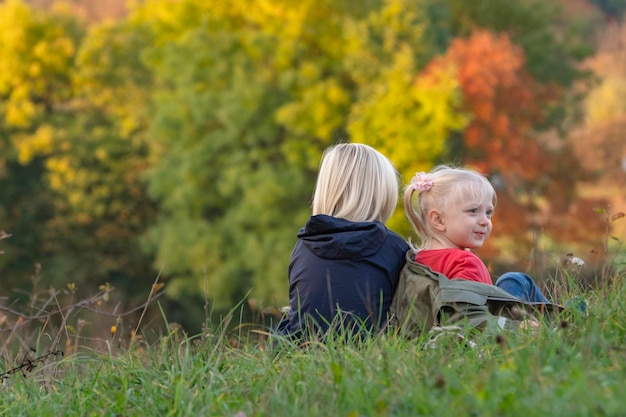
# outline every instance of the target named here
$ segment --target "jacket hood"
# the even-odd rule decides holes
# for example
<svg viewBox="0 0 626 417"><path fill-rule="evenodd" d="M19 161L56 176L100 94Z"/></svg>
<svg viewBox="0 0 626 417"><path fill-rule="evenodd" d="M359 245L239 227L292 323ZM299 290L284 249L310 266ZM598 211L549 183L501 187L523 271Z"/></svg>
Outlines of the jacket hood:
<svg viewBox="0 0 626 417"><path fill-rule="evenodd" d="M381 222L353 222L343 219L325 215L317 215L311 217L304 227L299 232L297 236L313 253L322 258L331 259L355 259L372 255L377 252L387 237L388 232L386 227Z"/></svg>

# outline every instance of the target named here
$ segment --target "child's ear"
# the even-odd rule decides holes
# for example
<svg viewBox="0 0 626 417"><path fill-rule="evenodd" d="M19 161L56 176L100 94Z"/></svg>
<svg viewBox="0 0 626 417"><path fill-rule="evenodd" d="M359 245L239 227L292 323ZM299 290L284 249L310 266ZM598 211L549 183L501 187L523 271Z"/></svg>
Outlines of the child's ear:
<svg viewBox="0 0 626 417"><path fill-rule="evenodd" d="M431 225L434 229L438 231L443 232L445 231L445 227L443 217L442 219L441 213L436 210L431 210L428 214L428 219Z"/></svg>

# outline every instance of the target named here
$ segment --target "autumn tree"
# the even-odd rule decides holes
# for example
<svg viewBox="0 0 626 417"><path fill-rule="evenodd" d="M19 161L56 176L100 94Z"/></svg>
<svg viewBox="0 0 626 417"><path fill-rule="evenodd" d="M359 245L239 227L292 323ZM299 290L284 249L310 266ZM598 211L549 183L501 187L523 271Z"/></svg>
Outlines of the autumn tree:
<svg viewBox="0 0 626 417"><path fill-rule="evenodd" d="M544 233L555 241L582 242L593 240L601 229L601 222L591 220L592 210L598 201L584 199L576 193L576 184L587 177L569 142L539 135L538 128L546 119L548 111L562 96L562 89L555 83L541 84L527 71L525 55L522 48L513 44L507 35L478 30L471 37L455 39L444 57L433 61L425 71L430 72L454 65L463 94L463 109L471 114L471 121L463 132L462 143L457 150L464 162L490 175L499 196L496 236L515 236L514 245L507 249L518 256L538 249L538 238ZM506 241L496 238L490 243L492 250L498 248L501 255L506 253ZM583 225L576 220L585 213L591 219Z"/></svg>
<svg viewBox="0 0 626 417"><path fill-rule="evenodd" d="M306 73L293 64L290 54L307 52L303 49L287 47L294 36L306 36L306 30L281 39L272 31L283 27L287 32L298 29L298 12L286 6L264 4L268 9L242 1L223 6L197 1L173 2L163 1L138 10L132 18L135 25L150 27L154 36L153 47L146 50L146 57L158 80L151 125L154 138L151 153L154 163L147 176L150 193L160 204L158 220L146 238L146 244L156 255L156 265L163 267L164 276L169 277L168 292L172 298L185 299L207 293L217 308L228 307L241 300L253 288L252 296L272 303L272 297L285 290L286 267L297 230L305 219L311 192L306 166L315 167L320 145L312 146L290 138L275 120L277 110L285 103L288 91ZM321 127L335 116L329 111L318 120ZM295 16L285 16L276 20L276 14L293 12ZM302 86L309 88L316 84L311 80ZM330 82L320 88L333 86Z"/></svg>
<svg viewBox="0 0 626 417"><path fill-rule="evenodd" d="M56 241L65 243L58 246L59 256L82 252L77 262L65 258L59 267L114 285L130 300L145 296L145 291L158 273L152 269L151 258L141 247L141 237L154 218L156 205L148 196L142 176L149 167L149 154L148 113L153 74L142 62L139 52L151 39L148 34L124 22L91 26L77 51L72 72L73 97L66 105L73 116L73 121L59 128L54 152L48 155L47 164L49 186L57 195L53 227L58 235L73 237ZM62 270L57 270L57 274L68 275ZM96 271L91 265L99 265Z"/></svg>
<svg viewBox="0 0 626 417"><path fill-rule="evenodd" d="M12 281L21 287L29 282L28 277L34 273L36 263L49 259L53 251L48 243L50 237L48 223L53 217L54 194L49 188L45 180L47 159L41 154L52 152L57 134L56 127L69 122L72 118L63 105L72 97L70 73L77 45L82 34L81 25L66 11L60 10L50 14L32 11L19 0L8 0L0 5L0 148L2 152L0 159L0 207L0 227L12 235L6 242L5 268L15 273L2 280L5 285Z"/></svg>
<svg viewBox="0 0 626 417"><path fill-rule="evenodd" d="M419 70L437 50L424 40L429 32L429 19L419 6L428 3L393 0L358 6L349 1L261 2L233 1L227 7L195 1L154 3L135 12L134 22L151 26L156 38L145 56L158 77L153 123L155 164L148 175L151 194L160 204L159 220L146 239L170 280L169 289L171 297L202 293L205 285L217 306L228 306L252 289L251 296L271 303L274 297L285 302L287 289L286 270L297 231L308 217L316 172L322 150L332 143L351 140L373 144L390 156L403 170L416 168L440 152L448 128L460 128L465 120L451 110L459 97L454 79L449 76L418 79Z"/></svg>
<svg viewBox="0 0 626 417"><path fill-rule="evenodd" d="M0 78L3 142L6 158L2 189L3 227L13 235L8 242L13 246L6 259L17 280L27 284L23 276L32 274L35 262L41 265L41 279L59 288L72 281L80 292L89 291L108 281L126 290L153 280L156 273L152 272L149 259L141 249L139 239L155 206L146 196L139 176L147 168L145 143L142 139L147 125L143 116L150 77L137 61L136 54L141 38L141 32L124 32L121 28L97 29L87 35L85 26L66 9L55 9L45 13L13 0L3 5L0 38L3 70Z"/></svg>

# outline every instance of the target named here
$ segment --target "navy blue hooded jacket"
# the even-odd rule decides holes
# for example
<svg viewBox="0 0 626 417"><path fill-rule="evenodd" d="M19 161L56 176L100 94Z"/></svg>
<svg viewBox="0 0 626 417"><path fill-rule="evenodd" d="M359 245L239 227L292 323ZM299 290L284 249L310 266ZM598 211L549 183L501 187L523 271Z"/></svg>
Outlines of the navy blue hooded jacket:
<svg viewBox="0 0 626 417"><path fill-rule="evenodd" d="M337 319L344 320L342 325L361 329L364 323L367 329L379 329L384 325L387 313L397 286L400 272L405 263L405 254L409 247L406 241L379 222L354 222L325 215L317 215L311 217L297 235L299 239L292 253L289 266L290 296L290 310L285 333L297 335L308 326L314 325L313 331L324 333L331 323L336 323ZM335 317L340 310L341 316Z"/></svg>

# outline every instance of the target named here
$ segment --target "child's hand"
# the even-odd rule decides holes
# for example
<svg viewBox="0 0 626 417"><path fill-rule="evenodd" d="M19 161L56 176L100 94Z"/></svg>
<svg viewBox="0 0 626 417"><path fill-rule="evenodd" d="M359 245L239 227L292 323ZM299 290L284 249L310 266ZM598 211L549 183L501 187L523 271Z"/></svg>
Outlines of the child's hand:
<svg viewBox="0 0 626 417"><path fill-rule="evenodd" d="M540 325L537 321L528 319L526 319L521 322L519 327L522 329L534 329L539 327Z"/></svg>

